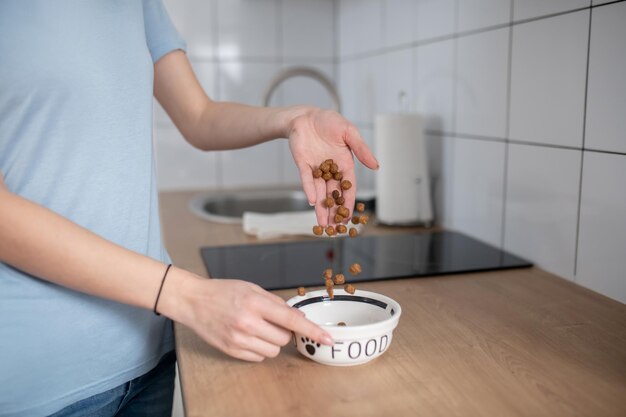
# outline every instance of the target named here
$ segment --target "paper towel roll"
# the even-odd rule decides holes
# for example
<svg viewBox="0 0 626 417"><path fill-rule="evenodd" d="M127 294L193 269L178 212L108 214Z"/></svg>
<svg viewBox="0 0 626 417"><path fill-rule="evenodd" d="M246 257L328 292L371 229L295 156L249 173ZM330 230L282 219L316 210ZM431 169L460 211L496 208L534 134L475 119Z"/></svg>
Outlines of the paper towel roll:
<svg viewBox="0 0 626 417"><path fill-rule="evenodd" d="M375 138L376 154L380 164L376 180L376 215L378 220L384 224L399 225L430 224L432 220L432 210L426 153L423 133L422 120L419 115L407 113L377 115L375 119Z"/></svg>

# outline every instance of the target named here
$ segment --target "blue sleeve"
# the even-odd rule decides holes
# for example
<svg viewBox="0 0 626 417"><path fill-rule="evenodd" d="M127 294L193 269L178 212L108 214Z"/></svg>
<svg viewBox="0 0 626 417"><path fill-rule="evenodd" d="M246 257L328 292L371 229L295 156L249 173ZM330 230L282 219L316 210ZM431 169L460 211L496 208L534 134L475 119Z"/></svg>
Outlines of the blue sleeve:
<svg viewBox="0 0 626 417"><path fill-rule="evenodd" d="M161 0L143 0L144 25L147 45L151 55L153 62L155 62L168 53L177 49L186 50L186 44L179 34L171 21L167 12Z"/></svg>

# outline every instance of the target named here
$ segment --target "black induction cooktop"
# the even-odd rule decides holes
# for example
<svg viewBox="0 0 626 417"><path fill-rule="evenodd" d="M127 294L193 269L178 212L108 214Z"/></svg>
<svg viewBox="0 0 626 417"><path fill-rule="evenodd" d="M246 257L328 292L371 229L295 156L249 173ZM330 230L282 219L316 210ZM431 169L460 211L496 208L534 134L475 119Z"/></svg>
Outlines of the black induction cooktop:
<svg viewBox="0 0 626 417"><path fill-rule="evenodd" d="M236 278L253 282L268 290L322 285L322 273L325 268L331 268L337 272L347 272L350 265L356 262L362 266L362 273L355 277L347 275L350 282L419 277L525 267L533 266L530 262L458 232L443 231L439 232L421 232L413 234L396 234L384 236L362 236L355 238L334 238L281 243L201 248L201 254L210 276L218 278Z"/></svg>

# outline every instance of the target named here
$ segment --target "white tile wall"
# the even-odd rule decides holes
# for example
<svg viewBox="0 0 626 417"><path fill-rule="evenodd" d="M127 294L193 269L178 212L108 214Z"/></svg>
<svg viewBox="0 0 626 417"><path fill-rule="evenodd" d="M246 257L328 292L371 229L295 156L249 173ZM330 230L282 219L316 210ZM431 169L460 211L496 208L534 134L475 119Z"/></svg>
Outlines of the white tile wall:
<svg viewBox="0 0 626 417"><path fill-rule="evenodd" d="M626 33L626 2L593 8L592 16L587 105L587 117L585 147L595 149L626 153L626 92L626 51L625 47Z"/></svg>
<svg viewBox="0 0 626 417"><path fill-rule="evenodd" d="M414 34L416 42L451 35L455 32L457 0L417 0L416 10L417 16L414 25Z"/></svg>
<svg viewBox="0 0 626 417"><path fill-rule="evenodd" d="M155 128L154 141L156 156L157 179L160 190L190 189L199 188L211 188L217 186L218 171L217 155L213 153L208 153L198 150L187 143L175 127L160 126Z"/></svg>
<svg viewBox="0 0 626 417"><path fill-rule="evenodd" d="M457 54L456 116L455 127L457 132L476 135L501 138L505 138L507 97L509 29L505 28L463 37L458 39Z"/></svg>
<svg viewBox="0 0 626 417"><path fill-rule="evenodd" d="M487 27L509 23L511 6L511 0L459 0L458 5L458 30L462 32L479 29Z"/></svg>
<svg viewBox="0 0 626 417"><path fill-rule="evenodd" d="M217 10L218 16L217 23L219 44L218 52L221 59L230 59L244 57L255 57L259 58L280 57L278 48L279 40L279 12L277 0L257 0L253 1L239 0L217 0Z"/></svg>
<svg viewBox="0 0 626 417"><path fill-rule="evenodd" d="M393 47L398 45L407 44L414 40L414 32L418 25L414 25L416 17L416 11L418 3L414 0L382 0L384 4L384 46L389 47Z"/></svg>
<svg viewBox="0 0 626 417"><path fill-rule="evenodd" d="M179 0L165 0L164 3L173 22L179 32L186 42L188 55L194 59L208 59L216 56L217 34L215 23L216 17L215 0L186 0L183 5Z"/></svg>
<svg viewBox="0 0 626 417"><path fill-rule="evenodd" d="M334 6L332 1L326 0L321 1L299 0L287 0L281 2L282 14L282 22L281 35L284 59L297 58L324 58L330 60L334 57L335 33L335 26L332 17L334 13Z"/></svg>
<svg viewBox="0 0 626 417"><path fill-rule="evenodd" d="M417 46L414 55L414 84L413 99L416 103L416 110L425 117L425 128L431 130L450 132L454 131L453 123L454 95L454 39Z"/></svg>
<svg viewBox="0 0 626 417"><path fill-rule="evenodd" d="M513 1L513 19L516 21L557 13L573 10L590 5L590 0L518 0Z"/></svg>
<svg viewBox="0 0 626 417"><path fill-rule="evenodd" d="M502 226L505 144L500 142L466 139L456 139L452 145L453 161L450 170L450 190L445 192L450 206L445 226L464 232L481 240L499 247L501 243L501 230Z"/></svg>
<svg viewBox="0 0 626 417"><path fill-rule="evenodd" d="M623 193L616 190L623 190L626 177L626 156L591 152L585 152L583 166L583 174L577 271L577 282L594 290L626 303L626 256L626 199Z"/></svg>
<svg viewBox="0 0 626 417"><path fill-rule="evenodd" d="M384 45L383 36L383 3L379 0L342 0L339 7L340 11L339 20L339 55L343 56L359 54L372 51L379 49Z"/></svg>
<svg viewBox="0 0 626 417"><path fill-rule="evenodd" d="M371 124L375 115L383 109L385 93L385 85L387 81L385 74L385 55L374 55L368 57L345 61L340 70L340 93L344 103L344 109L343 113L346 117L354 122L362 124Z"/></svg>
<svg viewBox="0 0 626 417"><path fill-rule="evenodd" d="M542 268L566 278L573 279L574 272L581 155L580 151L511 144L509 148L504 248L534 261Z"/></svg>
<svg viewBox="0 0 626 417"><path fill-rule="evenodd" d="M404 112L412 110L412 102L414 102L413 91L414 93L413 81L414 65L413 49L408 48L397 51L390 52L384 55L384 65L383 69L384 73L384 82L382 92L381 105L378 110L383 113L391 113Z"/></svg>
<svg viewBox="0 0 626 417"><path fill-rule="evenodd" d="M577 147L582 147L586 69L589 10L576 12L516 25L513 29L513 47L511 80L510 137L514 139L540 143Z"/></svg>

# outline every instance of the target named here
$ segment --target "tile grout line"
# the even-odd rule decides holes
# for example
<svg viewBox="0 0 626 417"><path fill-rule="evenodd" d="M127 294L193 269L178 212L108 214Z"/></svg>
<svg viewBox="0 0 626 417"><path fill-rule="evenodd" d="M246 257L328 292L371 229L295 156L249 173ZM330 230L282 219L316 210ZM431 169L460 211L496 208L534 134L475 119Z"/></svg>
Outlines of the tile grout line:
<svg viewBox="0 0 626 417"><path fill-rule="evenodd" d="M605 6L626 1L626 0L618 0L609 3L594 5L553 13L515 21L511 20L507 23L503 23L465 31L414 41L393 46L380 48L372 51L345 55L338 58L347 61L354 61L372 57L402 50L450 40L452 39L475 35L506 28L512 26L534 22L540 20L552 18ZM514 11L511 9L510 15Z"/></svg>
<svg viewBox="0 0 626 417"><path fill-rule="evenodd" d="M588 34L587 57L584 103L584 107L582 133L582 148L580 154L580 163L579 182L577 212L576 232L575 237L574 276L574 282L576 282L578 259L580 232L581 209L582 201L583 170L585 149L586 133L587 112L588 96L590 56L591 42L591 30L593 9L589 9Z"/></svg>
<svg viewBox="0 0 626 417"><path fill-rule="evenodd" d="M508 52L507 61L507 98L506 113L505 130L504 157L503 190L502 203L501 228L501 234L500 239L501 245L501 249L504 249L506 229L506 213L508 193L509 157L510 118L511 108L512 63L513 45L513 38L514 28L511 24L509 27ZM510 12L509 17L511 22L513 20L514 0L509 1Z"/></svg>

